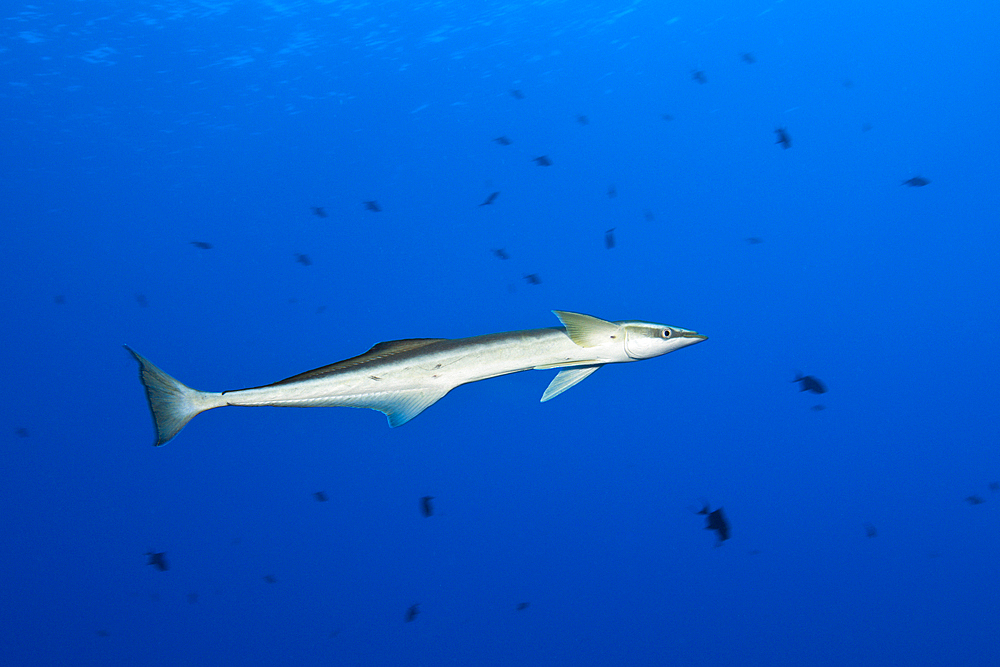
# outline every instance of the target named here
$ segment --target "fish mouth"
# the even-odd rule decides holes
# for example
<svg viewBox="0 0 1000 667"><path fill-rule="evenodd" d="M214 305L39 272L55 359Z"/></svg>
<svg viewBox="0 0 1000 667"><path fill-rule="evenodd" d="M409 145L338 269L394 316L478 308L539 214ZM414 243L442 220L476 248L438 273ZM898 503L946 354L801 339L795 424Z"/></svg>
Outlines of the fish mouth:
<svg viewBox="0 0 1000 667"><path fill-rule="evenodd" d="M680 337L693 339L697 342L703 341L708 339L708 336L704 335L691 331L687 331L682 334L682 336Z"/></svg>

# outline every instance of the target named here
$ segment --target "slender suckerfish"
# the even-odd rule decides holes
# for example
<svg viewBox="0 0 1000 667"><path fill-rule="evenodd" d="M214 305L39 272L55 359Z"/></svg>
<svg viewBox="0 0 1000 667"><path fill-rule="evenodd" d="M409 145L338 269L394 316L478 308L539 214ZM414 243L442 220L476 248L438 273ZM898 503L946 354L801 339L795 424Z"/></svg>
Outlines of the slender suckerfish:
<svg viewBox="0 0 1000 667"><path fill-rule="evenodd" d="M157 433L156 446L169 442L196 414L222 406L354 407L379 410L386 415L391 428L405 424L459 385L522 371L565 368L558 373L540 398L544 403L588 377L604 364L629 362L656 357L705 340L706 336L684 329L643 321L606 321L587 315L553 310L564 326L484 335L457 339L406 339L379 343L363 354L264 386L218 393L195 390L172 378L138 353L125 346L138 362Z"/></svg>

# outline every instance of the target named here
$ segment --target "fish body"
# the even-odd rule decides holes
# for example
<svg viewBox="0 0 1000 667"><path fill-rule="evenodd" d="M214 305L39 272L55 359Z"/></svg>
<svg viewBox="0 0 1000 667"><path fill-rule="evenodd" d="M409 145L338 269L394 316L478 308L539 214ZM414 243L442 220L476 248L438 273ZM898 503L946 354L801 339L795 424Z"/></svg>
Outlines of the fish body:
<svg viewBox="0 0 1000 667"><path fill-rule="evenodd" d="M931 182L929 180L920 176L916 176L909 179L905 180L900 184L905 185L911 187L922 187L927 185Z"/></svg>
<svg viewBox="0 0 1000 667"><path fill-rule="evenodd" d="M827 392L827 388L823 382L814 376L797 374L796 378L791 382L801 382L799 392L809 391L818 394L822 394Z"/></svg>
<svg viewBox="0 0 1000 667"><path fill-rule="evenodd" d="M788 149L792 146L791 140L789 135L785 127L780 127L774 130L774 132L777 136L775 143L782 145L783 149Z"/></svg>
<svg viewBox="0 0 1000 667"><path fill-rule="evenodd" d="M157 432L156 446L167 443L198 413L223 406L352 407L376 409L385 413L392 428L406 423L460 385L527 370L561 369L542 396L541 401L548 401L586 378L604 364L630 362L655 357L703 341L707 337L685 329L643 321L612 322L577 313L554 311L564 326L492 334L456 339L408 339L379 343L362 355L302 373L269 385L221 392L205 392L187 387L126 346L138 363Z"/></svg>
<svg viewBox="0 0 1000 667"><path fill-rule="evenodd" d="M730 535L730 525L728 521L724 516L722 507L708 513L706 517L706 524L705 529L715 531L718 539L716 546L720 546L722 542L729 539Z"/></svg>

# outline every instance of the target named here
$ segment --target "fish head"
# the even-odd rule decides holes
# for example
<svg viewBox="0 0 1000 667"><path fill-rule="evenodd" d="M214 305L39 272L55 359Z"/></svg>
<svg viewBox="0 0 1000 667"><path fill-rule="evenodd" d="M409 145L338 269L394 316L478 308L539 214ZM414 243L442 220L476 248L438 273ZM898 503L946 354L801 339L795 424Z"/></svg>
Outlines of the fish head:
<svg viewBox="0 0 1000 667"><path fill-rule="evenodd" d="M623 321L615 323L621 326L625 333L624 349L630 359L637 360L653 358L706 340L707 336L685 329L662 324L640 321Z"/></svg>

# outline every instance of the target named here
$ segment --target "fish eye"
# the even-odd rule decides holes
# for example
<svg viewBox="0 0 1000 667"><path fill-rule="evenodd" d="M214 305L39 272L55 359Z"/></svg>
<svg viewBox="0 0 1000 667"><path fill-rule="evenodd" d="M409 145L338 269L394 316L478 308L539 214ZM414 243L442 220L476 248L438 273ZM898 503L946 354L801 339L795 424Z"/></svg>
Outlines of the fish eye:
<svg viewBox="0 0 1000 667"><path fill-rule="evenodd" d="M672 332L670 329L664 329L660 335L664 338L668 338L671 336Z"/></svg>

